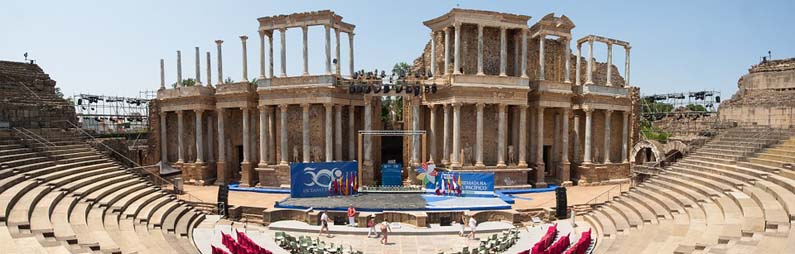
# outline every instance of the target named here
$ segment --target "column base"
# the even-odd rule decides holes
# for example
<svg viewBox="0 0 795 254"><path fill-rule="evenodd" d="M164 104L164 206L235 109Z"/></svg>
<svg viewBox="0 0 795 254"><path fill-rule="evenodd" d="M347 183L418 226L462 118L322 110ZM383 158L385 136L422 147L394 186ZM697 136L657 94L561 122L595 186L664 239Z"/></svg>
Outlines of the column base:
<svg viewBox="0 0 795 254"><path fill-rule="evenodd" d="M503 162L497 162L499 163L495 166L498 168L505 168L508 166Z"/></svg>
<svg viewBox="0 0 795 254"><path fill-rule="evenodd" d="M255 185L256 181L255 173L254 171L253 164L245 161L241 163L241 173L240 186L243 187L251 187Z"/></svg>
<svg viewBox="0 0 795 254"><path fill-rule="evenodd" d="M485 73L481 72L479 72L475 75L478 76L485 76Z"/></svg>
<svg viewBox="0 0 795 254"><path fill-rule="evenodd" d="M255 170L259 180L256 186L278 187L280 185L278 182L277 170L274 168L267 168L258 166Z"/></svg>
<svg viewBox="0 0 795 254"><path fill-rule="evenodd" d="M260 168L267 168L268 166L267 162L259 162L257 165L258 170Z"/></svg>
<svg viewBox="0 0 795 254"><path fill-rule="evenodd" d="M571 181L563 181L561 184L562 187L569 187L573 185L573 182Z"/></svg>
<svg viewBox="0 0 795 254"><path fill-rule="evenodd" d="M568 161L564 161L560 163L560 173L559 175L561 182L570 182L571 177L571 163Z"/></svg>
<svg viewBox="0 0 795 254"><path fill-rule="evenodd" d="M485 166L483 162L476 162L474 166L477 168L484 168Z"/></svg>
<svg viewBox="0 0 795 254"><path fill-rule="evenodd" d="M527 168L529 165L524 161L519 161L517 165L517 167L522 168Z"/></svg>
<svg viewBox="0 0 795 254"><path fill-rule="evenodd" d="M215 185L225 185L228 183L228 179L229 175L226 171L226 163L223 161L219 161L217 162L216 163L216 171L217 176L216 178Z"/></svg>
<svg viewBox="0 0 795 254"><path fill-rule="evenodd" d="M460 163L456 162L451 162L449 167L452 169L461 169L462 167L462 165Z"/></svg>
<svg viewBox="0 0 795 254"><path fill-rule="evenodd" d="M534 184L534 188L547 188L548 186L548 184L547 183L542 181L543 182L537 182Z"/></svg>

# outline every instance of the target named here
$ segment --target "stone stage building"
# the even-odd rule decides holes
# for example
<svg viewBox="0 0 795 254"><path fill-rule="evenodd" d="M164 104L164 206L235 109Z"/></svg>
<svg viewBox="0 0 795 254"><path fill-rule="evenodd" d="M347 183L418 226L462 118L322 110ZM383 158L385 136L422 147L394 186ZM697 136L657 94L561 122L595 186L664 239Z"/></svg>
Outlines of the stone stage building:
<svg viewBox="0 0 795 254"><path fill-rule="evenodd" d="M745 125L765 125L777 128L795 128L795 58L777 60L764 60L758 64L751 67L748 73L738 79L738 92L730 99L721 104L718 111L720 120L730 122L735 122Z"/></svg>
<svg viewBox="0 0 795 254"><path fill-rule="evenodd" d="M454 170L495 172L498 186L545 186L549 183L568 185L576 180L583 185L623 179L629 178L628 150L637 138L638 89L629 85L629 42L592 35L575 40L576 56L571 52L573 22L565 16L548 15L529 27L529 16L478 10L454 9L448 13L423 23L431 30L430 41L412 67L415 72L432 73L432 77L420 82L427 85L437 84L438 92L404 96L404 129L427 131L428 149L420 149L419 137L408 137L401 142L404 165L418 165L422 157ZM207 85L201 84L200 51L196 48L196 86L182 86L181 51L177 51L177 88L165 88L164 63L161 59L161 88L151 111L152 143L159 147L161 160L181 169L185 180L198 184L217 184L238 181L244 186L280 186L289 184L289 162L355 160L359 148L356 141L358 130L382 130L380 94L348 92L354 73L354 25L343 22L341 17L330 10L259 18L259 77L251 84L247 71L246 36L241 36L243 63L241 82L223 83L221 48L223 41L217 40L217 84L211 85L211 55L207 52ZM285 29L300 28L303 32L303 75L288 76L286 72ZM379 183L382 144L386 139L364 138L363 143L363 185ZM309 26L324 26L325 53L318 54L325 63L325 73L311 75L308 71L309 53L307 47ZM624 78L612 63L612 46L624 47L626 55ZM280 72L274 75L273 38L277 31L282 45L279 52ZM608 50L606 63L596 62L593 55L594 43L604 43ZM340 59L340 33L347 35L349 52L347 59ZM347 61L350 73L342 74L340 64ZM404 169L404 178L413 179L413 172ZM582 57L582 46L588 46L588 57Z"/></svg>

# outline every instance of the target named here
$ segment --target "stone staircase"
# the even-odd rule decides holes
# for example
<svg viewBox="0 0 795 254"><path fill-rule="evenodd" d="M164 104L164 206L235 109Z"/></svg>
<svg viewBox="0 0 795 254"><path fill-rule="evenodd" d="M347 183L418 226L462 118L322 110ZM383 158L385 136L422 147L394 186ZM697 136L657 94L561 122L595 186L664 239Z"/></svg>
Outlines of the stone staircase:
<svg viewBox="0 0 795 254"><path fill-rule="evenodd" d="M0 242L3 247L2 253L195 253L199 252L192 242L192 230L205 219L205 214L184 203L171 194L150 183L143 177L123 168L117 163L103 155L81 140L58 129L41 129L36 132L48 134L49 139L37 138L32 134L23 134L18 131L0 130Z"/></svg>
<svg viewBox="0 0 795 254"><path fill-rule="evenodd" d="M791 228L795 217L795 171L789 165L795 161L795 138L792 131L759 127L730 129L708 143L702 148L663 170L657 175L603 204L593 206L591 210L578 218L578 223L593 227L599 240L594 253L795 253L795 229Z"/></svg>

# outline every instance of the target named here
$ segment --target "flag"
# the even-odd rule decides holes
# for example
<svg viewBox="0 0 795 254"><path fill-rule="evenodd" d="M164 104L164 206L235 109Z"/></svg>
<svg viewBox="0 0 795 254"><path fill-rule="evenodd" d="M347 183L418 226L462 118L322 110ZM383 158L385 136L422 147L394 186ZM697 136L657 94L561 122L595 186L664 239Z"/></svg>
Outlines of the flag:
<svg viewBox="0 0 795 254"><path fill-rule="evenodd" d="M458 182L457 185L458 185L457 190L457 192L460 196L462 192L462 187L461 176L459 173L457 181Z"/></svg>
<svg viewBox="0 0 795 254"><path fill-rule="evenodd" d="M351 175L351 179L350 183L351 195L355 194L356 190L355 185L355 176L352 172Z"/></svg>
<svg viewBox="0 0 795 254"><path fill-rule="evenodd" d="M455 175L453 175L451 180L453 188L453 191L454 189L455 193L458 193L459 187L460 187L458 183L455 178Z"/></svg>
<svg viewBox="0 0 795 254"><path fill-rule="evenodd" d="M444 177L444 175L442 174L440 174L441 180L440 178L441 186L441 192L442 194L446 194L447 193L446 190L446 183Z"/></svg>
<svg viewBox="0 0 795 254"><path fill-rule="evenodd" d="M357 191L358 191L359 184L357 180L358 176L358 172L356 173L354 173L354 190Z"/></svg>

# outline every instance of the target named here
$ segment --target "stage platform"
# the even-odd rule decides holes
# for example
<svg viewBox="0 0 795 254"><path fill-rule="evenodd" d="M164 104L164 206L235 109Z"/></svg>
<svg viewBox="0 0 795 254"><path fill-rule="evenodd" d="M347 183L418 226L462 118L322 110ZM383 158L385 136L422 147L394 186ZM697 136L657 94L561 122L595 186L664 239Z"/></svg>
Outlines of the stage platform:
<svg viewBox="0 0 795 254"><path fill-rule="evenodd" d="M456 224L449 226L441 226L438 224L431 224L426 228L419 228L409 224L394 222L390 224L392 228L391 235L456 235L460 232L461 228L460 224ZM315 233L319 232L320 226L312 225L299 221L289 220L271 223L268 228L275 231L298 232ZM486 234L497 233L514 228L512 224L507 222L490 221L478 223L476 233ZM363 227L352 227L345 225L329 225L329 229L332 234L359 235L367 235L369 228ZM467 233L471 230L467 229Z"/></svg>
<svg viewBox="0 0 795 254"><path fill-rule="evenodd" d="M470 210L474 211L487 210L496 210L511 209L511 205L496 195L493 197L469 197L439 196L431 194L403 193L366 193L353 196L319 197L320 198L288 198L282 201L277 202L274 207L278 208L301 209L307 209L312 208L316 210L321 210L346 211L349 205L354 205L358 211L376 212L389 211L451 211Z"/></svg>

